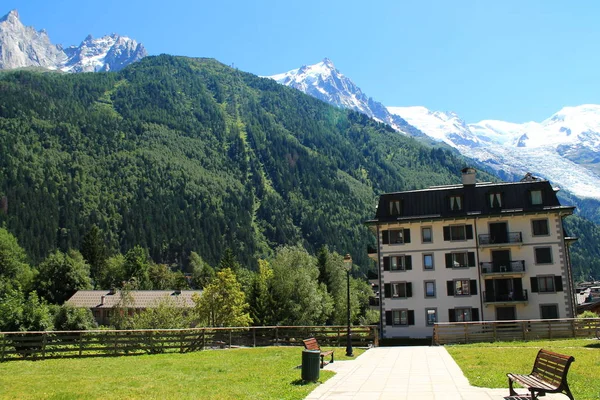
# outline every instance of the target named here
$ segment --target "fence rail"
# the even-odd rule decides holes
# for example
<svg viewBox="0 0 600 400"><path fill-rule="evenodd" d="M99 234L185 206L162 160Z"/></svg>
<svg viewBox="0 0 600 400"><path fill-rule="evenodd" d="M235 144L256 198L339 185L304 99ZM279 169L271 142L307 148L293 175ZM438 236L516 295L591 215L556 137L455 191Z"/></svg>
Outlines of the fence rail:
<svg viewBox="0 0 600 400"><path fill-rule="evenodd" d="M507 321L493 321L450 323L438 323L434 324L433 343L438 345L468 343L504 341L521 341L568 338L600 337L600 318L587 319L578 318L572 319L525 320Z"/></svg>
<svg viewBox="0 0 600 400"><path fill-rule="evenodd" d="M160 330L108 330L74 331L18 332L0 332L0 362L27 359L37 360L59 358L99 357L176 352L183 353L215 348L302 345L302 339L315 336L321 346L345 346L347 339L347 326L272 326L271 327L166 329ZM353 346L378 345L378 334L376 326L352 326L351 337Z"/></svg>

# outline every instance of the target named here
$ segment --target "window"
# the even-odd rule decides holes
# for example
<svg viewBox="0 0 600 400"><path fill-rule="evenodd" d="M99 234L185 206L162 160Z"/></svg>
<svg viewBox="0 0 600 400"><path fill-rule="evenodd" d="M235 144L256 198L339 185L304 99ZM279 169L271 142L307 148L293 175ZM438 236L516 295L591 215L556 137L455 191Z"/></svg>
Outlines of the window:
<svg viewBox="0 0 600 400"><path fill-rule="evenodd" d="M408 292L409 283L405 282L402 282L398 283L392 283L392 297L403 298L411 297Z"/></svg>
<svg viewBox="0 0 600 400"><path fill-rule="evenodd" d="M409 255L396 255L398 256L383 257L384 267L384 271L399 271L412 270L412 257Z"/></svg>
<svg viewBox="0 0 600 400"><path fill-rule="evenodd" d="M386 316L386 325L401 326L414 325L414 310L400 309L394 310L389 310L385 312Z"/></svg>
<svg viewBox="0 0 600 400"><path fill-rule="evenodd" d="M407 298L412 297L412 282L393 282L391 283L384 284L384 298Z"/></svg>
<svg viewBox="0 0 600 400"><path fill-rule="evenodd" d="M563 292L563 283L561 275L552 276L554 275L546 275L544 276L538 276L530 278L531 290L532 293L546 293Z"/></svg>
<svg viewBox="0 0 600 400"><path fill-rule="evenodd" d="M423 266L424 270L433 270L434 268L433 259L434 261L433 254L424 254L423 257Z"/></svg>
<svg viewBox="0 0 600 400"><path fill-rule="evenodd" d="M446 268L460 268L475 267L475 252L461 252L459 253L446 253L445 256L446 264Z"/></svg>
<svg viewBox="0 0 600 400"><path fill-rule="evenodd" d="M539 248L534 248L535 254L535 260L536 264L551 264L552 262L552 252L550 247L543 247Z"/></svg>
<svg viewBox="0 0 600 400"><path fill-rule="evenodd" d="M450 226L446 226L443 228L444 234L444 241L462 241L466 240L473 239L473 225L452 225Z"/></svg>
<svg viewBox="0 0 600 400"><path fill-rule="evenodd" d="M545 236L549 235L549 231L548 220L546 219L538 219L536 220L532 220L532 232L533 236Z"/></svg>
<svg viewBox="0 0 600 400"><path fill-rule="evenodd" d="M455 308L454 311L456 322L467 322L472 321L472 317L471 308Z"/></svg>
<svg viewBox="0 0 600 400"><path fill-rule="evenodd" d="M462 196L456 195L458 196L450 196L449 198L450 204L450 210L453 211L459 211L463 209L463 200Z"/></svg>
<svg viewBox="0 0 600 400"><path fill-rule="evenodd" d="M408 325L408 310L394 310L392 311L393 319L393 325Z"/></svg>
<svg viewBox="0 0 600 400"><path fill-rule="evenodd" d="M422 230L422 243L432 243L432 228L430 227L423 227Z"/></svg>
<svg viewBox="0 0 600 400"><path fill-rule="evenodd" d="M410 243L410 229L393 229L391 230L386 230L382 232L383 244L399 244Z"/></svg>
<svg viewBox="0 0 600 400"><path fill-rule="evenodd" d="M403 203L402 200L390 200L389 203L389 215L402 215L402 207Z"/></svg>
<svg viewBox="0 0 600 400"><path fill-rule="evenodd" d="M490 193L488 198L490 207L493 208L501 208L503 204L502 201L502 194L500 193Z"/></svg>
<svg viewBox="0 0 600 400"><path fill-rule="evenodd" d="M470 280L466 279L458 279L446 282L448 292L448 296L471 296L477 294L477 280L473 279Z"/></svg>
<svg viewBox="0 0 600 400"><path fill-rule="evenodd" d="M540 311L541 319L557 319L559 318L558 311L558 305L554 304L550 304L552 305L540 305Z"/></svg>
<svg viewBox="0 0 600 400"><path fill-rule="evenodd" d="M435 281L425 281L424 283L425 293L425 297L427 298L431 298L436 296L436 294Z"/></svg>
<svg viewBox="0 0 600 400"><path fill-rule="evenodd" d="M459 296L465 295L464 296L470 295L470 281L468 280L456 280L455 282L454 280L455 286L454 295Z"/></svg>
<svg viewBox="0 0 600 400"><path fill-rule="evenodd" d="M549 292L555 292L555 287L554 285L555 281L555 277L553 276L545 276L541 277L537 277L538 283L538 292L542 293L544 292L548 293Z"/></svg>
<svg viewBox="0 0 600 400"><path fill-rule="evenodd" d="M533 190L530 192L531 200L531 204L534 205L542 205L542 191L540 190Z"/></svg>
<svg viewBox="0 0 600 400"><path fill-rule="evenodd" d="M437 309L433 308L428 308L425 310L426 314L426 325L430 326L434 325L437 321Z"/></svg>

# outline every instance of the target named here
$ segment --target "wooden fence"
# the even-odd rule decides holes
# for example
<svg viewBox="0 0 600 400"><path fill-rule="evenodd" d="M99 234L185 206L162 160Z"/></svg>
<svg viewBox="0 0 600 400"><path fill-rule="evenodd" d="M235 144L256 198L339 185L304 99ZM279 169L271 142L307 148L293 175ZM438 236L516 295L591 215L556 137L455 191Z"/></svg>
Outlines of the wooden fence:
<svg viewBox="0 0 600 400"><path fill-rule="evenodd" d="M600 337L600 318L588 319L570 319L526 320L503 321L462 322L458 323L438 323L434 324L433 343L438 345L449 344L504 341L523 341L566 338Z"/></svg>
<svg viewBox="0 0 600 400"><path fill-rule="evenodd" d="M168 329L158 330L107 330L73 331L19 332L0 332L0 362L25 359L36 360L58 358L98 357L175 352L182 353L209 349L241 347L302 345L302 339L315 337L321 346L330 346L334 347L345 346L347 339L346 326L271 326L269 327ZM378 346L378 332L376 326L352 326L351 337L353 346Z"/></svg>

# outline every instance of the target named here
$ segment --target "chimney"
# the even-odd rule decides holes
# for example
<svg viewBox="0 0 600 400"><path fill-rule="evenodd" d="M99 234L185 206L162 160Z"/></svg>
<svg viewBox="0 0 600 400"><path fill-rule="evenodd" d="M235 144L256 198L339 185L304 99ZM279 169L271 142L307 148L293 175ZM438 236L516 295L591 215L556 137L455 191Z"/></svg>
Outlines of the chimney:
<svg viewBox="0 0 600 400"><path fill-rule="evenodd" d="M100 305L104 305L105 303L105 296L103 295L102 294L101 299Z"/></svg>
<svg viewBox="0 0 600 400"><path fill-rule="evenodd" d="M471 186L476 184L476 170L473 168L468 167L463 169L462 170L462 184L465 186Z"/></svg>
<svg viewBox="0 0 600 400"><path fill-rule="evenodd" d="M175 295L180 295L181 293L181 289L175 289L173 293Z"/></svg>
<svg viewBox="0 0 600 400"><path fill-rule="evenodd" d="M115 288L113 287L111 287L108 294L110 295L114 295L116 292Z"/></svg>

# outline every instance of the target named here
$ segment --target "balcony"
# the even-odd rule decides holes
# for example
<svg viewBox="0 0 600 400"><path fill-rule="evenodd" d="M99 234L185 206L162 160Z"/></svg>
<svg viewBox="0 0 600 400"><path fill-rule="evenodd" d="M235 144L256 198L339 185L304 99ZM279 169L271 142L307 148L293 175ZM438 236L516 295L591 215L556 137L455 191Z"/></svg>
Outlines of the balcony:
<svg viewBox="0 0 600 400"><path fill-rule="evenodd" d="M493 291L484 291L483 294L484 303L499 303L503 304L528 303L528 297L527 290L523 290L521 291L517 291L513 293L505 294L500 294Z"/></svg>
<svg viewBox="0 0 600 400"><path fill-rule="evenodd" d="M374 308L379 307L380 302L378 301L381 300L377 297L369 297L369 306Z"/></svg>
<svg viewBox="0 0 600 400"><path fill-rule="evenodd" d="M504 263L484 262L480 263L482 275L490 274L488 275L496 274L500 275L507 274L525 274L525 267L524 260L516 260Z"/></svg>
<svg viewBox="0 0 600 400"><path fill-rule="evenodd" d="M491 246L513 244L522 244L522 232L508 232L504 235L480 234L479 237L479 245L484 246Z"/></svg>
<svg viewBox="0 0 600 400"><path fill-rule="evenodd" d="M367 248L367 252L369 257L374 260L377 260L378 253L376 248L372 246L368 246Z"/></svg>

